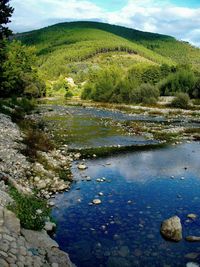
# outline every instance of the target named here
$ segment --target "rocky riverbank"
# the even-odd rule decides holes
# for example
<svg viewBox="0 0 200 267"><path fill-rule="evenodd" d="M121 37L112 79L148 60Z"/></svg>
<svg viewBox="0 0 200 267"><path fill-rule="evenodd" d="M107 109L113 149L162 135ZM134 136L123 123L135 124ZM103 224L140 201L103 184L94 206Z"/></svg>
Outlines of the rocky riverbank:
<svg viewBox="0 0 200 267"><path fill-rule="evenodd" d="M7 209L7 205L14 201L9 194L9 187L7 184L14 186L20 192L24 194L31 195L37 190L37 196L43 197L49 200L49 205L52 205L52 199L54 194L61 191L68 190L70 186L70 181L59 179L58 170L63 169L68 170L70 167L71 157L67 155L66 146L61 150L54 150L46 153L40 152L41 161L30 162L21 152L25 146L22 142L24 137L18 126L12 122L10 117L0 113L0 181L0 267L28 266L41 267L45 266L60 267L69 267L74 266L66 253L60 250L58 244L50 238L45 230L39 231L25 230L20 226L20 222L14 213ZM48 223L46 223L45 229L48 230ZM47 166L53 166L49 171Z"/></svg>

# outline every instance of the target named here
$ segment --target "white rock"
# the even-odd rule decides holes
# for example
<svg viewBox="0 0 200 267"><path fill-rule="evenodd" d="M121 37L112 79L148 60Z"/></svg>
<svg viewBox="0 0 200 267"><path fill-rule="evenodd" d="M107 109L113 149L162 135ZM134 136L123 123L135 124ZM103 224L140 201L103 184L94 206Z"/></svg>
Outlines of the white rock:
<svg viewBox="0 0 200 267"><path fill-rule="evenodd" d="M189 215L188 213L187 218L192 219L193 219L193 220L197 218L197 215L192 213L190 214Z"/></svg>
<svg viewBox="0 0 200 267"><path fill-rule="evenodd" d="M96 205L97 205L102 203L103 202L99 199L95 199L91 202Z"/></svg>
<svg viewBox="0 0 200 267"><path fill-rule="evenodd" d="M78 167L79 170L83 170L87 169L87 166L84 164L79 164Z"/></svg>

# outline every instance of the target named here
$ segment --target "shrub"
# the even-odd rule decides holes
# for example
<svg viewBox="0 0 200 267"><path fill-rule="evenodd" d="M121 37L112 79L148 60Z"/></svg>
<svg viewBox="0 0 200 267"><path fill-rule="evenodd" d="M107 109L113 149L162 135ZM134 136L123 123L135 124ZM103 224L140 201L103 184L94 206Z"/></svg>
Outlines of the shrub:
<svg viewBox="0 0 200 267"><path fill-rule="evenodd" d="M54 144L53 143L49 138L47 134L36 128L32 128L32 126L26 130L26 135L24 139L24 143L26 144L26 147L24 151L23 150L24 154L30 157L30 159L35 159L37 155L37 151L39 150L40 151L48 152L48 151L53 149L54 148Z"/></svg>
<svg viewBox="0 0 200 267"><path fill-rule="evenodd" d="M193 97L198 98L200 98L200 77L196 82L193 89Z"/></svg>
<svg viewBox="0 0 200 267"><path fill-rule="evenodd" d="M73 92L72 94L71 90L67 90L67 92L65 94L65 98L71 98L73 96Z"/></svg>
<svg viewBox="0 0 200 267"><path fill-rule="evenodd" d="M182 69L184 70L180 70L173 74L171 74L164 80L159 84L159 88L161 93L161 95L173 95L179 92L187 93L188 95L192 96L194 88L195 82L195 78L194 73L190 70L186 70Z"/></svg>
<svg viewBox="0 0 200 267"><path fill-rule="evenodd" d="M159 92L158 88L150 84L142 84L137 88L132 90L131 94L131 98L130 101L134 103L155 104L159 96Z"/></svg>
<svg viewBox="0 0 200 267"><path fill-rule="evenodd" d="M21 193L19 193L14 187L10 187L10 194L13 199L14 199L14 203L9 205L8 208L15 213L18 218L20 219L21 225L23 227L27 229L36 230L41 230L44 226L46 219L49 215L50 214L50 210L47 206L47 202L44 200L39 199L32 195L25 195Z"/></svg>
<svg viewBox="0 0 200 267"><path fill-rule="evenodd" d="M178 93L174 100L172 101L171 106L177 108L181 108L183 109L188 108L189 103L190 99L188 95L189 94L183 93Z"/></svg>

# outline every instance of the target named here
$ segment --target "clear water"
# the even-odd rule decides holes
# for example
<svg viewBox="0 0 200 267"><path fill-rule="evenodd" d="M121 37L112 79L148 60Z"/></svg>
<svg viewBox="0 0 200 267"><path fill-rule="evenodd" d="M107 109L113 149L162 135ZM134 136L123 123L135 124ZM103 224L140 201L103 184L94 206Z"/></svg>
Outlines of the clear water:
<svg viewBox="0 0 200 267"><path fill-rule="evenodd" d="M79 171L77 167L78 162L74 163L72 169L75 181L70 192L57 195L55 199L56 205L52 212L58 226L54 237L62 249L68 252L73 262L79 267L116 267L149 266L162 267L185 266L189 262L200 262L200 243L189 243L184 240L178 243L172 243L164 240L160 234L160 225L163 220L177 214L182 220L184 237L188 235L200 235L200 143L194 142L180 145L151 150L120 154L100 159L86 160L87 171ZM197 120L191 121L184 118L169 121L165 118L160 116L130 115L119 112L90 108L54 106L53 113L46 117L47 127L59 145L66 144L73 148L83 148L116 145L120 144L124 146L146 144L155 140L148 140L143 136L127 136L123 130L109 123L111 119L115 121L142 121L146 123L157 123L183 125L190 127L200 127ZM188 213L196 213L199 217L194 221L186 219ZM96 198L101 199L102 203L96 206L89 203ZM105 182L99 182L95 179L105 177ZM90 176L92 181L86 181L86 176Z"/></svg>
<svg viewBox="0 0 200 267"><path fill-rule="evenodd" d="M76 164L73 165L73 172L76 180L70 192L57 195L55 200L56 206L52 212L58 226L54 237L62 249L68 252L73 262L79 267L104 267L159 266L186 266L187 262L200 262L200 243L189 243L184 240L178 243L167 242L160 236L160 225L163 220L176 214L180 217L183 225L183 236L194 235L200 236L200 144L196 142L190 144L186 143L178 146L165 147L160 149L121 154L110 157L100 159L86 160L87 171L79 171ZM196 213L199 217L194 221L186 219L188 213ZM101 199L102 203L96 206L88 204L95 198ZM96 178L106 177L106 181L97 183ZM85 176L90 176L93 181L86 181ZM101 191L104 196L98 196Z"/></svg>
<svg viewBox="0 0 200 267"><path fill-rule="evenodd" d="M156 140L150 140L145 136L138 135L132 136L128 136L124 130L114 124L112 124L112 120L117 121L126 121L132 119L139 120L144 120L144 116L138 117L128 115L121 112L115 112L97 109L84 108L70 107L54 107L57 113L44 118L50 132L53 134L54 138L58 144L68 144L70 148L74 149L78 149L102 147L108 147L117 145L124 146L133 146L151 144L157 144ZM159 118L149 117L145 119L153 122L158 120Z"/></svg>

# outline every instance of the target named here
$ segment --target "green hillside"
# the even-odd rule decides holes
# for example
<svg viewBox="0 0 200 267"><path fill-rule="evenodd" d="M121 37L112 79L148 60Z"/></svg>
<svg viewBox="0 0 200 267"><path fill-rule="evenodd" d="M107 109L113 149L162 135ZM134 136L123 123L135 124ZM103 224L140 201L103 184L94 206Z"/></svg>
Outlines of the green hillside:
<svg viewBox="0 0 200 267"><path fill-rule="evenodd" d="M17 35L17 38L27 45L36 46L38 58L38 63L40 70L44 73L46 78L53 80L62 75L67 75L71 73L79 74L79 79L84 81L81 77L92 68L98 68L102 65L109 65L116 64L123 67L127 67L136 62L142 62L146 61L149 64L160 64L165 63L169 65L174 65L178 63L189 63L195 68L200 67L200 49L195 48L187 43L178 41L174 38L169 36L144 32L104 23L90 22L72 22L68 23L61 23L41 29Z"/></svg>

